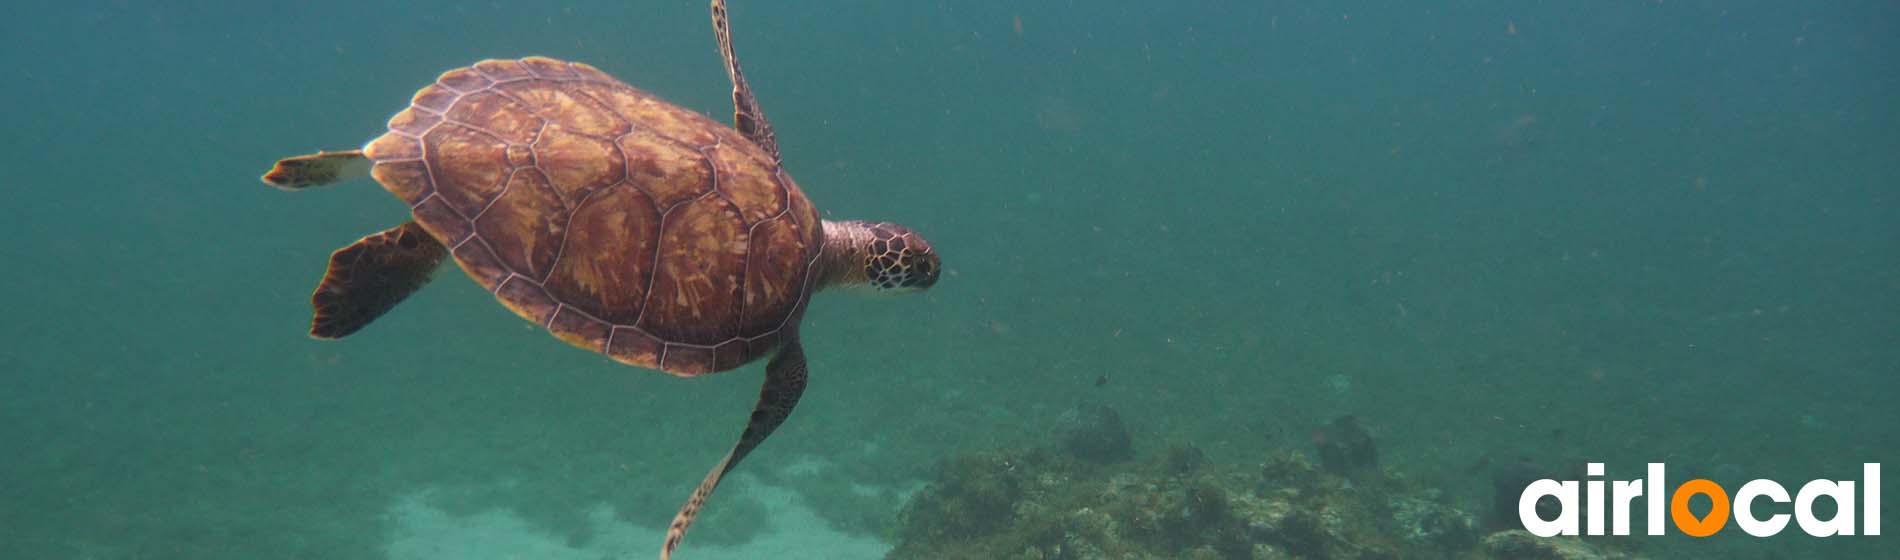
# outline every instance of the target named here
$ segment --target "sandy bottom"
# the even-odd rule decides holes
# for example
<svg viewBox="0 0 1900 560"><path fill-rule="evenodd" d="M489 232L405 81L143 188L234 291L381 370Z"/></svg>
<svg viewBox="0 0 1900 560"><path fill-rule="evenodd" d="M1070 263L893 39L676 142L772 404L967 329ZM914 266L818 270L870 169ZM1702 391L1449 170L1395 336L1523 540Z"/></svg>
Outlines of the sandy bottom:
<svg viewBox="0 0 1900 560"><path fill-rule="evenodd" d="M459 517L430 505L425 492L405 496L394 503L389 513L398 530L386 549L391 560L463 559L468 560L612 560L656 557L663 532L616 521L612 507L602 503L588 515L596 536L584 547L573 547L558 536L534 528L510 511L499 509ZM741 486L766 507L771 525L759 537L739 546L695 545L690 537L674 556L675 560L823 559L856 560L882 559L890 547L879 540L837 532L808 508L798 504L792 491L754 482Z"/></svg>

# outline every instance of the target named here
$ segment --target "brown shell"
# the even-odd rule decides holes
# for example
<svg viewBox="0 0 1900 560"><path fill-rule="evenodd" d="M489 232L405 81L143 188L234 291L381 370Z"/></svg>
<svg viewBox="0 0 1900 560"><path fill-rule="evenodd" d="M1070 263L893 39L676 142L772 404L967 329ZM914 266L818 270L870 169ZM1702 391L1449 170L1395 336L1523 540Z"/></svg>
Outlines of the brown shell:
<svg viewBox="0 0 1900 560"><path fill-rule="evenodd" d="M627 85L587 65L537 57L514 61L489 60L445 73L414 96L410 107L390 119L388 132L364 148L375 163L371 175L411 207L416 221L445 244L462 268L512 310L568 342L626 363L687 376L733 369L770 351L796 322L814 285L813 270L822 235L819 217L801 190L763 150L731 128Z"/></svg>

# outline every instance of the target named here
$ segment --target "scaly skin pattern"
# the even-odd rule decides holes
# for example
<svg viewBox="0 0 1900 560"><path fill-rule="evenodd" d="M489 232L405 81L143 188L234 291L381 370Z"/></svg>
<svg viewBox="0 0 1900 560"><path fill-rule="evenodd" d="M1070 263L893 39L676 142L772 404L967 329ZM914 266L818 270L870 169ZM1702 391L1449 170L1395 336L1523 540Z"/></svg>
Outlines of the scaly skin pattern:
<svg viewBox="0 0 1900 560"><path fill-rule="evenodd" d="M449 247L455 262L510 309L568 342L629 364L689 376L734 369L776 348L817 285L815 271L824 234L815 208L770 154L733 129L625 84L587 65L535 57L517 61L489 60L444 73L389 122L389 131L365 147L373 177L410 206L417 223Z"/></svg>
<svg viewBox="0 0 1900 560"><path fill-rule="evenodd" d="M917 291L929 288L936 282L941 272L941 263L933 248L921 236L904 226L887 222L843 221L823 221L824 245L820 257L821 287L844 286L866 286L879 290Z"/></svg>

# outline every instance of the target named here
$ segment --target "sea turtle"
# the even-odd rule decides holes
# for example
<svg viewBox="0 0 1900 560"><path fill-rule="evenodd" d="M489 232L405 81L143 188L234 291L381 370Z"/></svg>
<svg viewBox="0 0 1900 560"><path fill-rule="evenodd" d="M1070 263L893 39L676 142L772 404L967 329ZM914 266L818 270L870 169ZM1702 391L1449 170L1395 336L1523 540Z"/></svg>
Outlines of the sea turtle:
<svg viewBox="0 0 1900 560"><path fill-rule="evenodd" d="M353 334L424 285L446 255L509 309L571 344L604 354L619 362L687 377L731 370L772 352L760 397L738 442L695 489L669 527L660 558L668 558L719 481L786 419L806 386L807 368L799 337L799 321L813 292L827 287L856 285L903 293L927 289L939 279L940 259L921 236L893 222L825 221L782 167L774 133L747 83L732 48L724 0L712 0L712 17L720 51L733 86L735 124L730 128L619 81L591 66L539 57L485 61L444 73L388 122L388 131L359 150L326 152L280 160L262 179L287 191L370 176L411 208L412 220L335 251L314 295L312 336L331 340Z"/></svg>

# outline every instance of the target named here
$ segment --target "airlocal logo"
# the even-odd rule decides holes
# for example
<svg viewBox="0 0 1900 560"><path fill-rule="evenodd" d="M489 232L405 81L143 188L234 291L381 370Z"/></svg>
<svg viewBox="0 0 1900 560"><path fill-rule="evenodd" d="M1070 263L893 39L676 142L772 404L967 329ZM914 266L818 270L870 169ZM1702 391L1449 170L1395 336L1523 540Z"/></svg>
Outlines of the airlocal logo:
<svg viewBox="0 0 1900 560"><path fill-rule="evenodd" d="M1645 479L1610 482L1613 535L1629 535L1631 501L1639 497L1646 498L1648 535L1665 535L1665 501L1669 510L1667 516L1682 533L1697 537L1708 537L1723 529L1732 516L1744 532L1760 538L1778 534L1788 523L1790 514L1778 513L1760 519L1751 510L1759 497L1781 505L1791 501L1786 489L1774 481L1759 478L1743 485L1731 500L1727 491L1712 480L1696 479L1681 484L1665 499L1665 464L1649 462ZM1814 480L1803 485L1793 500L1793 516L1803 531L1817 537L1856 535L1856 483L1852 481ZM1518 511L1525 529L1538 536L1579 535L1579 482L1542 479L1527 486L1519 498ZM1859 503L1864 536L1879 536L1879 463L1865 463ZM1605 535L1605 480L1590 480L1583 483L1587 504L1587 535ZM1542 519L1536 509L1539 501L1548 496L1557 499L1561 509L1555 520ZM1813 507L1817 499L1826 497L1837 506L1831 519L1817 519ZM1697 495L1706 496L1713 505L1705 516L1698 517L1689 510L1690 500ZM1604 477L1603 463L1588 463L1586 472L1589 477Z"/></svg>

